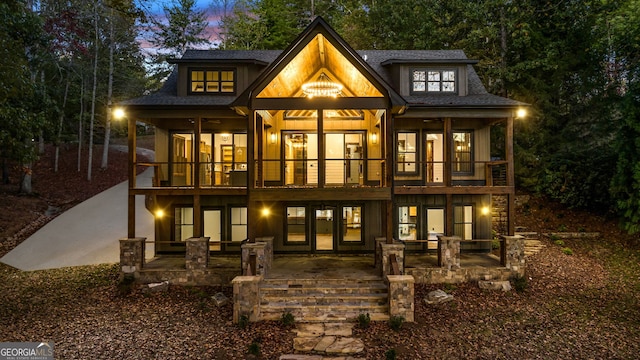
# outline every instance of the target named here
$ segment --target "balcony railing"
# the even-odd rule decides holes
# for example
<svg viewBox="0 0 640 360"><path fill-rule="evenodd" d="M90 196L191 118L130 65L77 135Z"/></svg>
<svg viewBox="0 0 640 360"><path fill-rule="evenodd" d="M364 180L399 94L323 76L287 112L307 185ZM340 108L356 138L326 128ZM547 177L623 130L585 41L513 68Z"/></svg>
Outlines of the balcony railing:
<svg viewBox="0 0 640 360"><path fill-rule="evenodd" d="M508 171L508 161L456 161L451 163L450 168L444 161L428 161L424 162L410 161L402 161L395 164L395 177L396 185L411 186L445 186L446 176L446 170L450 171L451 181L451 186L506 186L510 185L507 175Z"/></svg>
<svg viewBox="0 0 640 360"><path fill-rule="evenodd" d="M274 159L255 163L257 176L257 187L261 188L282 187L302 187L313 188L318 187L321 179L324 187L384 187L385 160L381 159L364 159L332 158L323 160L323 167L318 159L288 160Z"/></svg>
<svg viewBox="0 0 640 360"><path fill-rule="evenodd" d="M256 187L261 188L284 187L300 187L313 188L318 187L321 175L323 187L386 187L385 183L387 167L384 159L332 159L324 159L322 169L320 161L316 159L294 160L263 160L262 163L255 161ZM456 162L451 165L451 186L509 186L507 161L475 161L473 162ZM138 181L135 187L195 187L195 162L145 162L136 164L137 167L153 168L153 177L150 182ZM444 162L411 162L405 161L395 163L395 186L445 186L447 166ZM248 181L247 163L212 162L199 164L199 188L247 187Z"/></svg>

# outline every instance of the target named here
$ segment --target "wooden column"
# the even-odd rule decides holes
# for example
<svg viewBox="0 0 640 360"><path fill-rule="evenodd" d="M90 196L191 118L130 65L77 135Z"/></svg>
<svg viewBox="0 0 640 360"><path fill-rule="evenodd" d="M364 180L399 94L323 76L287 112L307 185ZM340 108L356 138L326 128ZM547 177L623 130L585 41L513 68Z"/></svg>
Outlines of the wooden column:
<svg viewBox="0 0 640 360"><path fill-rule="evenodd" d="M449 237L454 235L454 218L453 195L449 193L450 194L446 194L445 217L445 234Z"/></svg>
<svg viewBox="0 0 640 360"><path fill-rule="evenodd" d="M255 111L250 110L248 117L247 162L247 184L248 188L247 211L247 236L250 242L255 242L257 221L259 214L258 203L254 201L252 192L256 187L256 155L255 151L256 133L256 116ZM262 171L261 159L258 156L258 171Z"/></svg>
<svg viewBox="0 0 640 360"><path fill-rule="evenodd" d="M135 238L135 226L136 222L135 209L135 196L132 191L136 186L136 163L137 159L136 152L136 120L132 117L128 117L128 176L129 180L128 203L128 221L127 228L128 238Z"/></svg>
<svg viewBox="0 0 640 360"><path fill-rule="evenodd" d="M453 150L452 141L452 118L444 118L444 181L444 185L448 187L452 186L452 158L453 158L452 154Z"/></svg>
<svg viewBox="0 0 640 360"><path fill-rule="evenodd" d="M384 129L384 137L380 136L383 146L385 164L384 168L385 172L383 175L385 178L385 186L391 188L391 192L390 199L386 201L386 209L385 213L386 217L386 230L385 234L388 244L392 244L394 240L394 221L393 210L394 186L395 188L394 177L395 167L391 164L395 164L394 157L395 148L392 118L390 117L391 113L391 109L387 108L382 119L381 130Z"/></svg>
<svg viewBox="0 0 640 360"><path fill-rule="evenodd" d="M318 188L324 188L325 183L326 179L326 167L324 147L325 140L324 137L324 111L321 109L317 109L317 142L318 166L317 170L318 174Z"/></svg>
<svg viewBox="0 0 640 360"><path fill-rule="evenodd" d="M194 188L193 203L193 236L198 238L204 236L202 220L201 206L200 201L200 148L202 125L202 117L199 116L194 119L194 144L193 167L192 171L193 175L193 184Z"/></svg>
<svg viewBox="0 0 640 360"><path fill-rule="evenodd" d="M507 205L508 209L508 220L507 232L509 236L515 236L515 183L514 160L514 148L513 144L514 134L514 118L509 116L506 120L505 139L506 143L505 148L507 164L507 185L511 188L507 197L508 199Z"/></svg>
<svg viewBox="0 0 640 360"><path fill-rule="evenodd" d="M264 187L264 152L263 154L265 136L264 129L264 120L261 115L256 115L254 123L254 131L249 133L255 137L254 143L256 143L257 149L257 163L255 177L256 179L253 185L258 184L258 187Z"/></svg>

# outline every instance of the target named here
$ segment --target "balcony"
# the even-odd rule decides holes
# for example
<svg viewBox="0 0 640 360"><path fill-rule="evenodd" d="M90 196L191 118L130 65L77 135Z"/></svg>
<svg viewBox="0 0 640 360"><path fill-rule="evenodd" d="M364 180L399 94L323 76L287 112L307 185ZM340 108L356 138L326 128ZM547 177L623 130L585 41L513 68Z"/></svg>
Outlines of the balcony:
<svg viewBox="0 0 640 360"><path fill-rule="evenodd" d="M513 186L508 177L509 165L507 161L468 161L464 162L460 161L454 162L448 167L444 161L411 162L405 161L396 163L394 182L396 188L402 187L427 188L450 187L481 187L504 188Z"/></svg>

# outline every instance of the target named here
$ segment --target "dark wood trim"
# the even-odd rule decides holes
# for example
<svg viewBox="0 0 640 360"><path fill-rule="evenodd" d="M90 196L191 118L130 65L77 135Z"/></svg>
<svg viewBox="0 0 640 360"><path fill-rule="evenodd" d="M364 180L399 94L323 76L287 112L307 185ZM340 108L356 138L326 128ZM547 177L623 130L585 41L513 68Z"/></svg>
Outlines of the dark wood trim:
<svg viewBox="0 0 640 360"><path fill-rule="evenodd" d="M318 108L317 113L317 149L318 165L317 169L318 175L318 188L324 188L326 180L326 166L325 160L326 156L325 152L324 119L324 111Z"/></svg>
<svg viewBox="0 0 640 360"><path fill-rule="evenodd" d="M453 199L453 195L450 193L446 195L445 214L445 232L446 236L453 236L454 232L454 214Z"/></svg>
<svg viewBox="0 0 640 360"><path fill-rule="evenodd" d="M251 195L256 186L256 180L255 167L253 161L255 159L256 125L256 111L250 111L248 118L248 124L247 151L248 191L246 192L248 195L247 208L247 234L249 242L254 242L257 235L257 231L256 226L258 222L259 211L257 207L257 203L254 202ZM260 160L258 166L262 163Z"/></svg>
<svg viewBox="0 0 640 360"><path fill-rule="evenodd" d="M135 238L136 219L135 212L135 195L132 191L136 186L136 168L135 164L137 160L136 151L136 120L132 117L128 117L128 168L129 187L128 206L128 221L127 228L128 238Z"/></svg>
<svg viewBox="0 0 640 360"><path fill-rule="evenodd" d="M328 201L333 199L337 201L380 200L391 200L391 189L387 188L343 188L339 189L333 188L303 188L297 189L287 188L277 189L255 189L250 192L250 199L253 201L289 201L292 199L299 201Z"/></svg>
<svg viewBox="0 0 640 360"><path fill-rule="evenodd" d="M452 135L452 118L444 118L444 137L443 141L444 151L444 185L448 187L452 185Z"/></svg>
<svg viewBox="0 0 640 360"><path fill-rule="evenodd" d="M169 196L192 196L196 195L205 196L246 196L248 192L247 188L232 187L226 187L204 188L199 189L191 188L166 187L164 188L138 188L130 190L130 194L137 195L146 195Z"/></svg>
<svg viewBox="0 0 640 360"><path fill-rule="evenodd" d="M378 98L315 98L311 99L307 98L257 98L252 101L252 108L262 110L302 109L316 109L320 110L327 109L387 109L388 104L388 100L382 97Z"/></svg>
<svg viewBox="0 0 640 360"><path fill-rule="evenodd" d="M201 206L201 197L198 195L193 195L193 236L196 237L200 237L204 236L203 226L203 222L202 215L203 217Z"/></svg>
<svg viewBox="0 0 640 360"><path fill-rule="evenodd" d="M511 186L454 186L450 187L442 186L399 186L394 188L393 194L398 195L432 195L445 194L468 195L478 195L501 194L510 194L514 192L514 188Z"/></svg>

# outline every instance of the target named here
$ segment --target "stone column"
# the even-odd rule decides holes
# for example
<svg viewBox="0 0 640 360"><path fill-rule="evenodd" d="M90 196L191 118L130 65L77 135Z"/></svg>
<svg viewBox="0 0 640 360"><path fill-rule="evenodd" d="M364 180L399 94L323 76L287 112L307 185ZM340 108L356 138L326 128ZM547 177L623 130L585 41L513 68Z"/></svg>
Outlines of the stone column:
<svg viewBox="0 0 640 360"><path fill-rule="evenodd" d="M389 244L384 243L380 244L381 248L382 258L382 276L389 275L391 272L391 266L389 258L390 254L395 254L399 269L401 275L404 273L404 244Z"/></svg>
<svg viewBox="0 0 640 360"><path fill-rule="evenodd" d="M410 275L387 275L387 279L389 287L389 309L391 317L398 316L402 316L406 322L414 322L414 317L415 299L414 292L414 277Z"/></svg>
<svg viewBox="0 0 640 360"><path fill-rule="evenodd" d="M374 241L375 241L375 256L374 263L376 270L376 272L382 276L384 275L382 272L382 249L381 245L386 243L386 238L384 237L376 237Z"/></svg>
<svg viewBox="0 0 640 360"><path fill-rule="evenodd" d="M259 284L262 279L262 276L237 276L232 280L233 288L233 323L237 324L244 315L248 321L255 322L260 320L260 299Z"/></svg>
<svg viewBox="0 0 640 360"><path fill-rule="evenodd" d="M260 237L256 238L256 243L265 243L264 254L264 263L263 263L265 275L271 271L273 260L273 248L274 236L268 237Z"/></svg>
<svg viewBox="0 0 640 360"><path fill-rule="evenodd" d="M460 268L460 243L461 239L457 236L447 237L449 236L438 236L438 266L447 269L447 270L458 269Z"/></svg>
<svg viewBox="0 0 640 360"><path fill-rule="evenodd" d="M272 246L271 242L266 242L245 243L241 247L242 269L242 274L247 274L247 270L252 256L255 256L255 269L252 269L252 275L259 275L266 276L271 266L272 260Z"/></svg>
<svg viewBox="0 0 640 360"><path fill-rule="evenodd" d="M134 275L144 267L145 257L145 245L146 237L137 237L135 238L122 238L119 240L120 244L120 264L122 273L126 275Z"/></svg>
<svg viewBox="0 0 640 360"><path fill-rule="evenodd" d="M194 237L186 240L186 253L185 258L186 262L186 271L201 270L206 270L209 264L210 257L209 246L210 237Z"/></svg>
<svg viewBox="0 0 640 360"><path fill-rule="evenodd" d="M508 236L502 235L502 245L505 249L502 253L504 258L501 260L506 268L510 270L513 275L520 276L524 276L526 265L524 247L524 237L520 235Z"/></svg>

